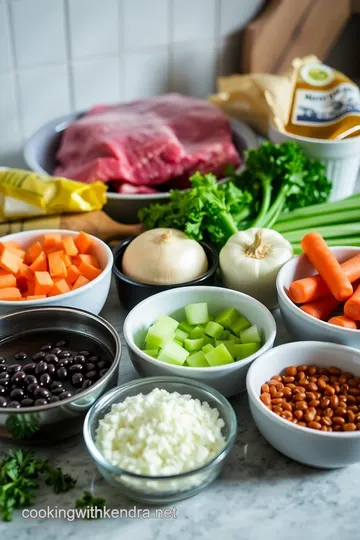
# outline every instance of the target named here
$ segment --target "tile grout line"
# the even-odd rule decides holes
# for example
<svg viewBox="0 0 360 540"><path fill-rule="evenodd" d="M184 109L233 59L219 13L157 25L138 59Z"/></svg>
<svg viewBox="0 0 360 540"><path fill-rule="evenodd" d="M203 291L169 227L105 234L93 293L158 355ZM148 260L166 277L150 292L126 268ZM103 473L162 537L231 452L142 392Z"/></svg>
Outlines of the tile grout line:
<svg viewBox="0 0 360 540"><path fill-rule="evenodd" d="M174 68L174 30L173 26L174 14L174 0L168 0L169 7L168 12L168 42L167 46L168 56L168 76L167 85L168 91L173 92L174 90L174 83L175 79Z"/></svg>
<svg viewBox="0 0 360 540"><path fill-rule="evenodd" d="M75 110L75 97L74 82L72 66L72 61L71 46L72 48L70 26L71 24L70 19L70 15L69 0L63 0L64 20L65 46L66 57L65 61L65 65L68 77L68 88L71 113Z"/></svg>

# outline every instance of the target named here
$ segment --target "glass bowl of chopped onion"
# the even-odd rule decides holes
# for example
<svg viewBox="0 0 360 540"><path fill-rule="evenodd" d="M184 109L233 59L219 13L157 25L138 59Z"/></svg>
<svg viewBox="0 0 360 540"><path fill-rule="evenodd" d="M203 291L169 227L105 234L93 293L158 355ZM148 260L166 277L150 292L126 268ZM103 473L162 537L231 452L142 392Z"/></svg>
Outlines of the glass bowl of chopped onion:
<svg viewBox="0 0 360 540"><path fill-rule="evenodd" d="M125 496L136 501L149 504L163 504L177 501L197 494L217 478L235 441L237 430L236 415L231 405L223 395L205 384L187 378L163 376L136 380L118 387L101 397L88 413L84 423L84 437L88 450L105 480L120 490Z"/></svg>

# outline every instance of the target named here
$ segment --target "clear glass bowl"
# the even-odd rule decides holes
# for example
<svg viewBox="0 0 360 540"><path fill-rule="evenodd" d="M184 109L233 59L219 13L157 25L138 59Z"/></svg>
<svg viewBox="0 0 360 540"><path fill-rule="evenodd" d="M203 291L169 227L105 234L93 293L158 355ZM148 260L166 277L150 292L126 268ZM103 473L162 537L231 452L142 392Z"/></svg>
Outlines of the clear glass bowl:
<svg viewBox="0 0 360 540"><path fill-rule="evenodd" d="M130 382L114 389L100 398L87 414L84 424L84 438L89 452L94 459L101 474L110 484L116 487L129 498L139 502L150 504L163 504L173 502L190 497L198 493L216 479L223 467L225 460L234 444L237 432L237 421L235 413L229 402L219 392L204 384L187 378L173 377L151 377ZM136 395L140 393L147 394L156 388L164 389L170 392L177 392L181 394L189 394L202 402L207 401L212 408L217 408L225 424L222 431L226 442L224 448L213 460L201 467L184 473L168 476L146 476L133 473L111 465L96 446L96 432L99 422L110 409L113 404L123 401L127 397Z"/></svg>

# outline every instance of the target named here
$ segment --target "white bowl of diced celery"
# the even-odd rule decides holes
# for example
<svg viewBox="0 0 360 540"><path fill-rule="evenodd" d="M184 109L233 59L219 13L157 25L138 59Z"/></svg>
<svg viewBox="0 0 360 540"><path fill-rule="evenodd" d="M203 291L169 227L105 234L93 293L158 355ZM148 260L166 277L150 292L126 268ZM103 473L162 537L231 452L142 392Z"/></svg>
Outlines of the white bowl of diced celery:
<svg viewBox="0 0 360 540"><path fill-rule="evenodd" d="M124 323L124 336L127 343L130 357L137 372L143 377L169 375L188 377L208 384L228 397L244 391L246 387L246 376L249 366L259 355L272 348L276 334L276 323L270 311L257 300L245 294L228 289L208 286L193 286L168 290L147 298L131 310Z"/></svg>

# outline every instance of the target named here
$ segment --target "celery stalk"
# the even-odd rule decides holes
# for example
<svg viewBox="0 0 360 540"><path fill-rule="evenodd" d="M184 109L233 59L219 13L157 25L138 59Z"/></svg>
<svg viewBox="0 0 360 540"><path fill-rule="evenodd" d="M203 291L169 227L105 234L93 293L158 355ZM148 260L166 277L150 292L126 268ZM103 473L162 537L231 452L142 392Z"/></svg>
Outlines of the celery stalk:
<svg viewBox="0 0 360 540"><path fill-rule="evenodd" d="M346 224L339 224L322 227L316 227L306 228L299 230L282 233L285 238L291 243L299 243L305 235L311 232L317 232L323 236L326 240L332 238L336 238L340 239L344 237L353 237L360 234L360 223L350 223Z"/></svg>
<svg viewBox="0 0 360 540"><path fill-rule="evenodd" d="M277 223L271 228L281 233L308 228L337 224L342 224L360 221L360 205L355 209L342 211L321 215L314 214L308 217L299 218L288 222Z"/></svg>
<svg viewBox="0 0 360 540"><path fill-rule="evenodd" d="M360 200L360 193L359 193L340 201L336 201L323 203L309 206L281 214L277 220L277 224L285 222L289 222L293 220L296 220L301 217L318 216L335 212L339 211L350 210L359 208Z"/></svg>

